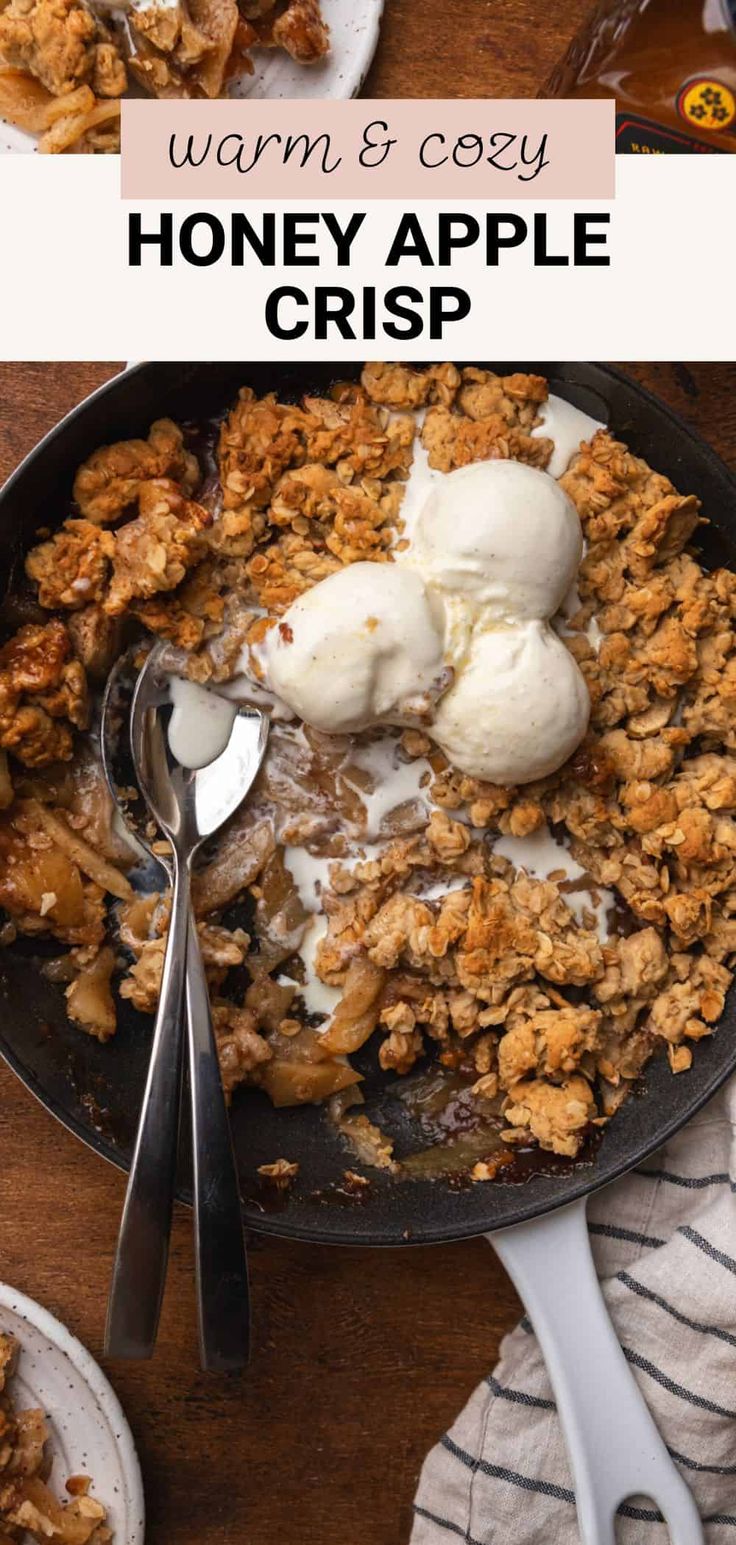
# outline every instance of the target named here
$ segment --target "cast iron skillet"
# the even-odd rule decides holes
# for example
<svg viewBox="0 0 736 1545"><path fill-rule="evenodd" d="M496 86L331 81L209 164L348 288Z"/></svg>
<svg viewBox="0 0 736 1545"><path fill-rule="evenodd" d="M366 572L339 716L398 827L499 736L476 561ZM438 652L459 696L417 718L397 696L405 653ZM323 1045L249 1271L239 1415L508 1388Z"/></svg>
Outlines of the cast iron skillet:
<svg viewBox="0 0 736 1545"><path fill-rule="evenodd" d="M446 1241L472 1236L530 1219L599 1188L640 1162L682 1126L711 1096L736 1066L736 995L731 995L717 1033L697 1045L692 1070L674 1078L663 1055L647 1067L641 1091L629 1099L606 1130L595 1155L582 1166L561 1161L521 1183L497 1182L457 1189L442 1181L396 1180L374 1171L358 1202L340 1186L346 1166L358 1167L318 1107L275 1111L263 1093L246 1089L235 1095L232 1118L247 1224L257 1230L324 1242L390 1245ZM58 524L66 514L74 471L81 460L102 443L145 433L152 419L168 415L178 421L206 419L225 410L243 384L295 397L357 374L357 365L143 364L107 384L73 411L34 450L0 492L0 571L10 586L37 526ZM0 1051L31 1091L68 1127L101 1154L124 1168L129 1164L146 1069L151 1022L122 1002L117 1037L103 1047L67 1023L61 992L40 975L39 943L21 942L0 952ZM597 364L495 364L498 371L533 370L547 375L556 391L599 418L684 491L698 492L711 524L699 538L706 565L736 564L736 481L707 445L669 410L620 373ZM370 1046L359 1066L401 1153L420 1146L417 1131L391 1091L394 1076L379 1074ZM283 1156L300 1163L297 1187L274 1210L257 1188L255 1166ZM182 1175L181 1195L188 1197L187 1176Z"/></svg>

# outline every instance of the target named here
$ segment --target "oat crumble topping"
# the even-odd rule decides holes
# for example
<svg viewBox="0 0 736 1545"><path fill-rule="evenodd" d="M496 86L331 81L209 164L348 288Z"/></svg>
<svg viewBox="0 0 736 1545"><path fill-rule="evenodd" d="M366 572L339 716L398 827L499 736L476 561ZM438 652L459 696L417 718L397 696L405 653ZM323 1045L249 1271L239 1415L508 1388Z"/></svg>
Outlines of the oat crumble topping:
<svg viewBox="0 0 736 1545"><path fill-rule="evenodd" d="M360 1075L348 1059L375 1035L382 1069L403 1076L428 1053L498 1110L508 1152L522 1143L574 1158L590 1132L610 1119L654 1052L665 1047L673 1073L687 1072L696 1041L712 1033L723 1010L736 948L736 573L702 569L695 546L701 506L603 430L580 449L560 482L579 512L587 545L578 580L580 603L564 634L591 690L592 714L588 738L559 773L518 790L479 782L452 769L419 728L380 734L396 765L417 767L416 794L381 818L377 842L366 827L376 732L331 738L300 724L275 724L257 789L196 876L195 898L226 1092L248 1082L265 1089L277 1106L341 1097L339 1124L365 1161L395 1168L390 1145L358 1109ZM0 846L0 901L15 932L51 935L67 947L67 1012L81 1028L103 1040L115 1032L114 979L121 995L146 1014L155 1010L167 924L167 897L132 892L129 859L111 832L109 799L83 736L89 714L87 679L100 680L118 652L120 619L183 647L194 680L224 682L297 596L327 575L354 561L391 562L403 530L401 509L418 437L438 471L495 456L548 466L554 444L532 433L548 391L543 378L442 365L425 370L370 363L360 381L294 404L244 389L216 432L217 477L201 470L190 437L165 419L152 426L149 437L98 449L76 473L73 511L26 558L39 616L0 648ZM575 910L562 872L536 879L493 851L496 837L529 837L549 826L564 840L592 886L613 891L619 917L603 938L592 910ZM290 849L322 861L322 890L308 907L287 863ZM317 981L336 1003L326 1023L305 1001L307 939ZM248 898L249 930L228 925L228 909ZM232 996L227 973L246 963L252 980ZM491 1160L473 1178L490 1178L500 1166Z"/></svg>
<svg viewBox="0 0 736 1545"><path fill-rule="evenodd" d="M226 96L231 77L254 72L253 48L281 49L302 66L317 62L329 52L329 29L322 16L320 0L146 0L123 11L92 0L8 0L0 12L0 117L39 137L38 148L42 153L114 153L120 150L120 99L132 85L159 98L214 98Z"/></svg>

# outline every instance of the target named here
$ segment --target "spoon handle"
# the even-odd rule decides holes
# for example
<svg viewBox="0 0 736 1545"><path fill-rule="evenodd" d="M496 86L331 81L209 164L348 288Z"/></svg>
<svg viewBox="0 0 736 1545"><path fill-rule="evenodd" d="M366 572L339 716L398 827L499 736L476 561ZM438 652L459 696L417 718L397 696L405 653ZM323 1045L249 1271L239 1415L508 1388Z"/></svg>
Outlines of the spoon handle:
<svg viewBox="0 0 736 1545"><path fill-rule="evenodd" d="M250 1307L248 1273L237 1172L215 1040L208 991L196 929L190 915L187 955L187 1011L193 1150L194 1216L200 1355L203 1369L219 1372L241 1370L248 1361Z"/></svg>
<svg viewBox="0 0 736 1545"><path fill-rule="evenodd" d="M176 1175L183 1058L183 1018L190 888L188 866L174 855L172 907L152 1049L134 1153L119 1234L108 1307L104 1349L109 1357L147 1358L153 1355L166 1276Z"/></svg>

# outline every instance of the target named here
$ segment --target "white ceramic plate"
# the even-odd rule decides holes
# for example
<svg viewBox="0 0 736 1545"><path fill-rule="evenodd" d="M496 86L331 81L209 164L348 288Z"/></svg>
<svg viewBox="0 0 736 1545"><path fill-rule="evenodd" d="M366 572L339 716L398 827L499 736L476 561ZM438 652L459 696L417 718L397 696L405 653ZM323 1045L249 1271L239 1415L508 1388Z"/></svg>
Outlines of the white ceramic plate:
<svg viewBox="0 0 736 1545"><path fill-rule="evenodd" d="M377 46L384 0L322 0L322 13L331 30L331 52L322 62L314 66L299 65L281 50L259 50L254 53L255 73L242 77L231 86L231 94L240 98L305 99L347 99L357 95L363 83ZM0 153L28 153L36 151L36 137L0 121Z"/></svg>
<svg viewBox="0 0 736 1545"><path fill-rule="evenodd" d="M52 1458L51 1487L60 1500L67 1498L64 1488L67 1477L82 1473L92 1477L92 1494L105 1505L116 1545L144 1545L144 1500L141 1474L132 1434L117 1397L92 1356L72 1334L46 1310L21 1293L0 1282L0 1331L14 1335L20 1344L19 1368L12 1381L11 1392L16 1408L39 1407L46 1413L49 1427L49 1452Z"/></svg>

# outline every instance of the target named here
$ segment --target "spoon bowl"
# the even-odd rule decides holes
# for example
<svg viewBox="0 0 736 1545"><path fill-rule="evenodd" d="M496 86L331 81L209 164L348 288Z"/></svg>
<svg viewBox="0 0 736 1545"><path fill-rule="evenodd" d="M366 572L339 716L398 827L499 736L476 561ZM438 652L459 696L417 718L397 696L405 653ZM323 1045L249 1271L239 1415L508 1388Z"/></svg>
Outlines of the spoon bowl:
<svg viewBox="0 0 736 1545"><path fill-rule="evenodd" d="M172 844L183 843L191 852L220 829L237 810L255 778L263 758L269 728L267 716L256 709L241 706L235 709L228 744L211 762L193 770L176 761L166 734L166 720L171 718L172 707L169 688L171 651L167 644L154 645L139 676L131 703L131 747L141 789L152 816Z"/></svg>

